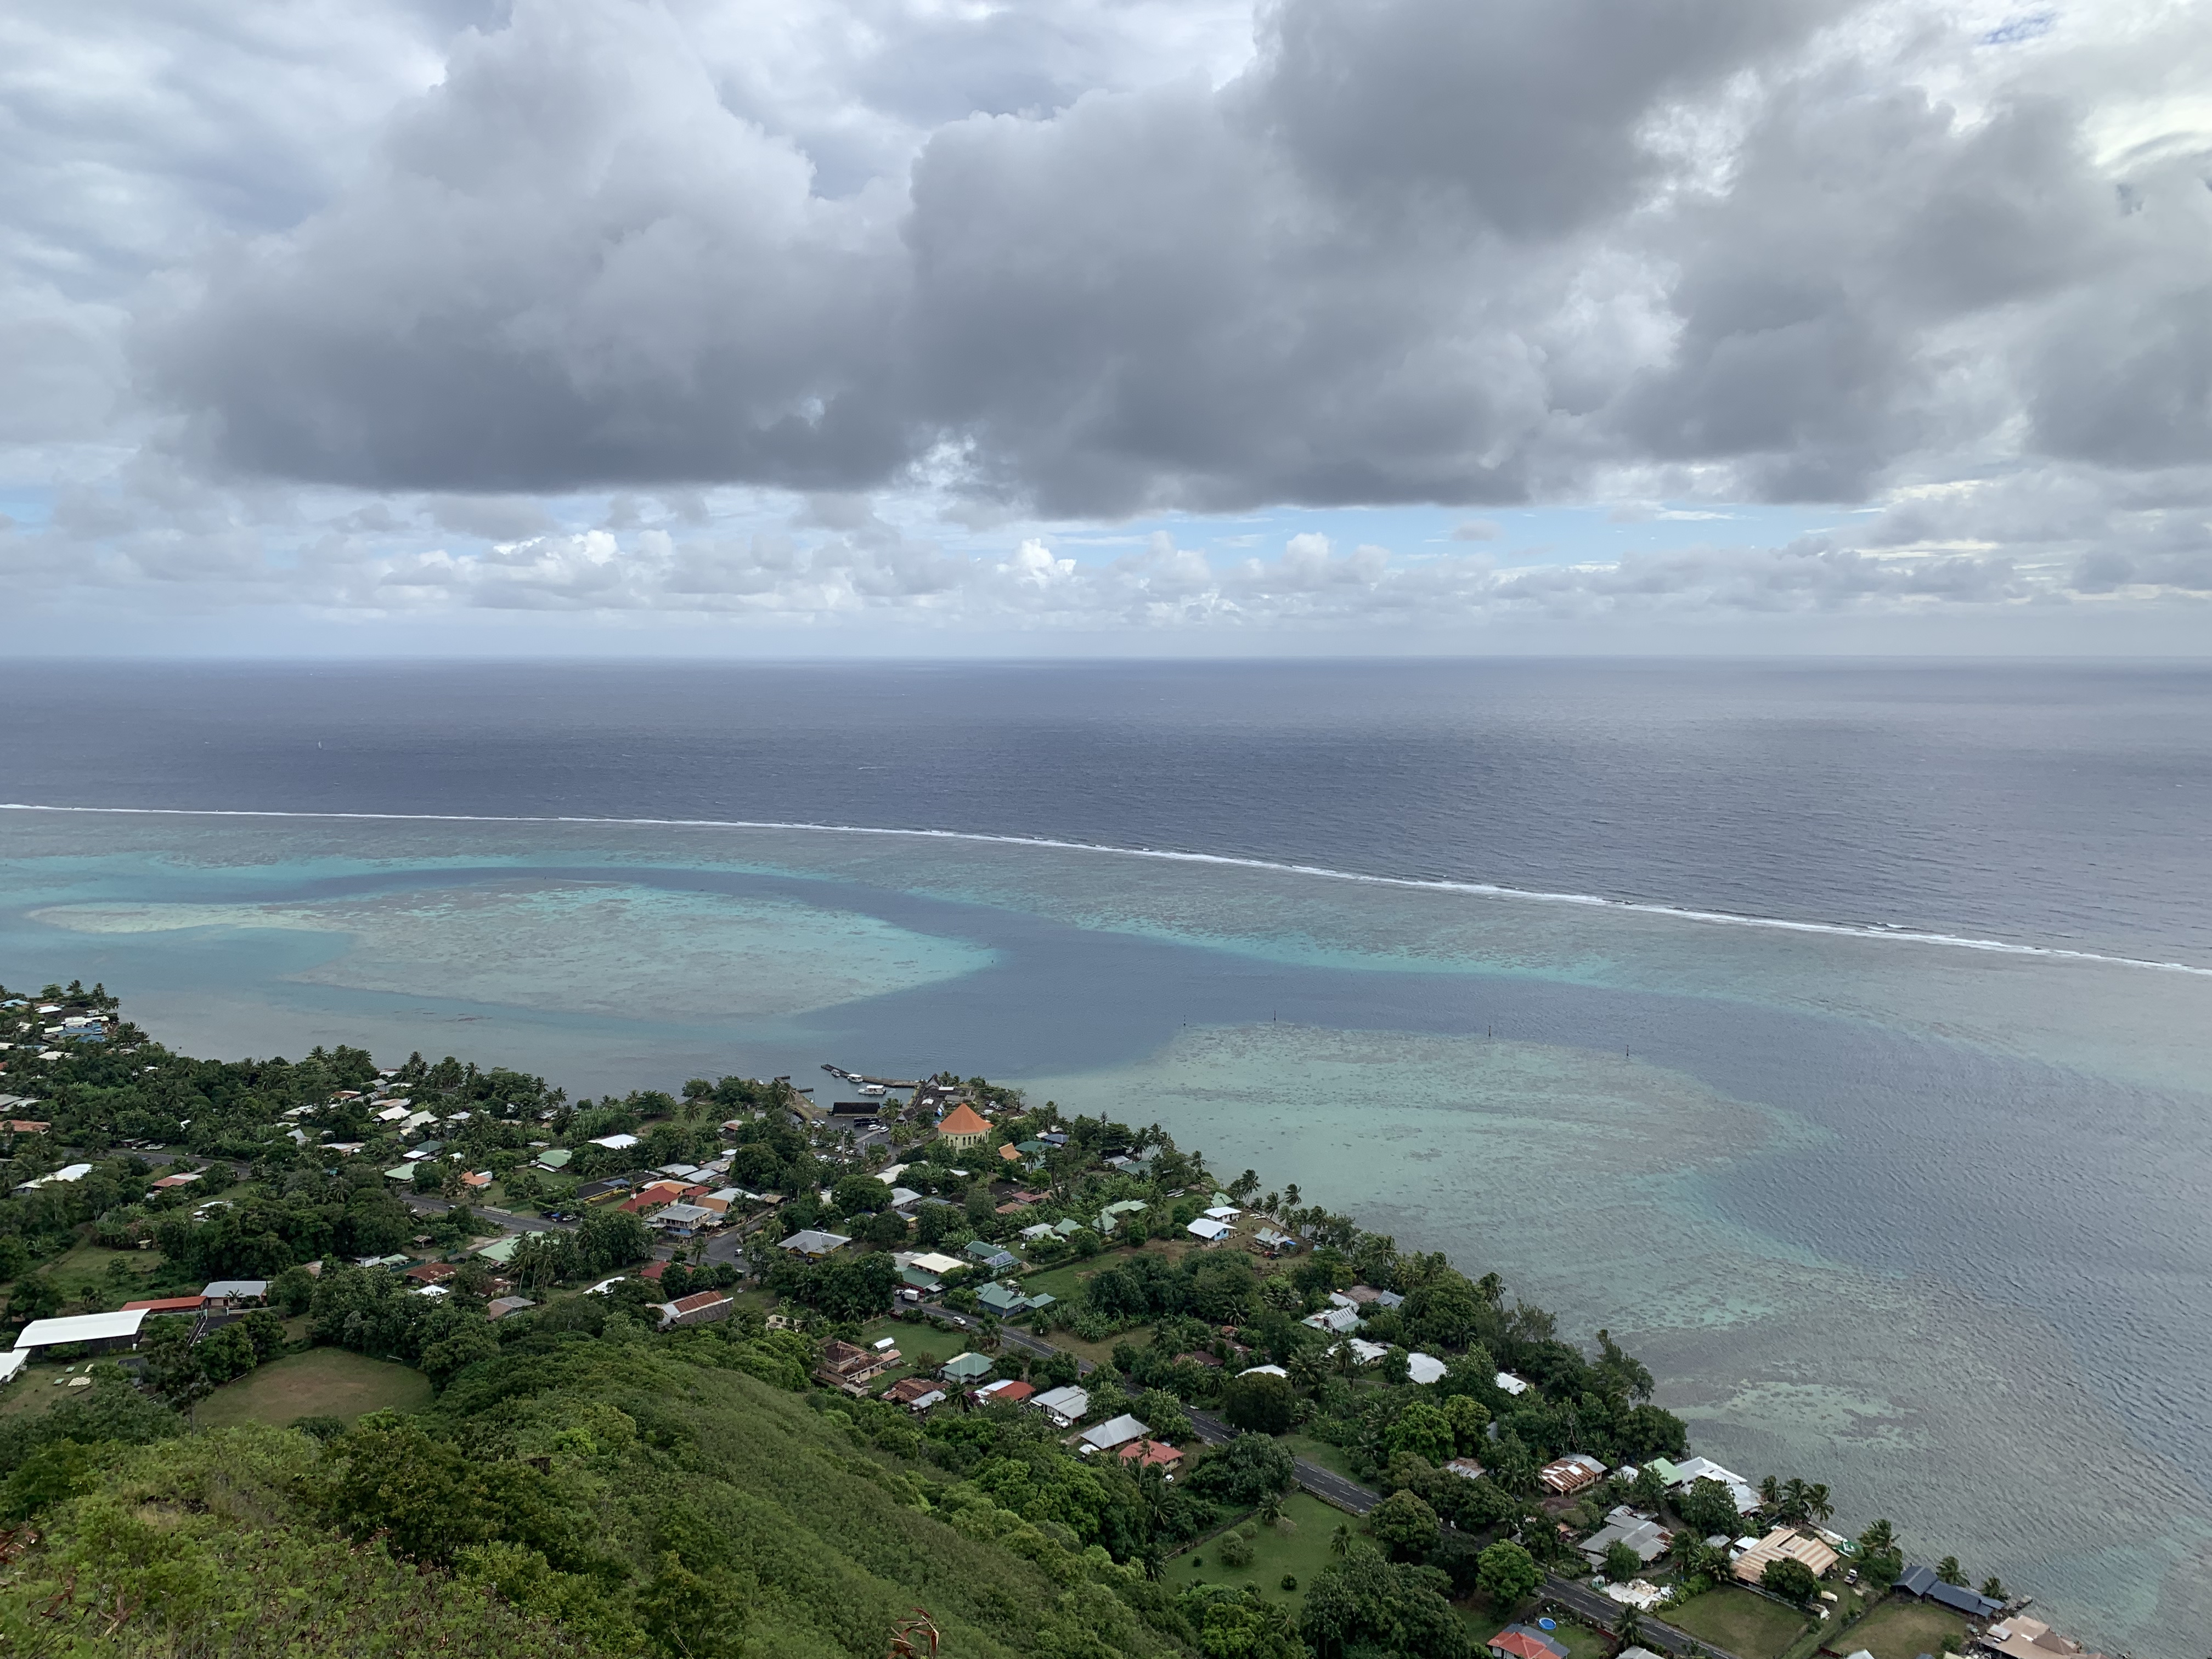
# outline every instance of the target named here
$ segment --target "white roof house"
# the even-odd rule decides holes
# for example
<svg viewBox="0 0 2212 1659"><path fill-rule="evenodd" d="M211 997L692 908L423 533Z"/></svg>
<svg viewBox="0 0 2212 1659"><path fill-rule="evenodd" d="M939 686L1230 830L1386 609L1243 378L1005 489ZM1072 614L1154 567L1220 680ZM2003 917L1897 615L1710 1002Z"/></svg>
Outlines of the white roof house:
<svg viewBox="0 0 2212 1659"><path fill-rule="evenodd" d="M1085 1453L1102 1450L1111 1450L1130 1441L1141 1438L1150 1433L1149 1426L1131 1414L1124 1413L1083 1432L1079 1438L1079 1444Z"/></svg>
<svg viewBox="0 0 2212 1659"><path fill-rule="evenodd" d="M1306 1316L1301 1322L1311 1328L1336 1334L1343 1334L1357 1328L1359 1322L1356 1310L1350 1308L1333 1307Z"/></svg>
<svg viewBox="0 0 2212 1659"><path fill-rule="evenodd" d="M1349 1346L1357 1363L1363 1365L1376 1363L1386 1356L1389 1351L1387 1345L1354 1337L1346 1339L1340 1346Z"/></svg>
<svg viewBox="0 0 2212 1659"><path fill-rule="evenodd" d="M28 1363L30 1355L27 1351L11 1350L0 1354L0 1386L13 1380Z"/></svg>
<svg viewBox="0 0 2212 1659"><path fill-rule="evenodd" d="M374 1115L377 1121L387 1122L396 1122L405 1119L410 1114L409 1105L403 1102L386 1107Z"/></svg>
<svg viewBox="0 0 2212 1659"><path fill-rule="evenodd" d="M1267 1375L1287 1379L1289 1374L1284 1367L1271 1364L1266 1364L1248 1368L1239 1373L1240 1376Z"/></svg>
<svg viewBox="0 0 2212 1659"><path fill-rule="evenodd" d="M63 1167L47 1175L37 1177L20 1184L17 1190L29 1190L51 1183L71 1183L81 1180L91 1172L93 1166L90 1163L79 1163Z"/></svg>
<svg viewBox="0 0 2212 1659"><path fill-rule="evenodd" d="M136 1340L148 1314L145 1309L124 1311L68 1316L34 1321L27 1325L14 1344L16 1350L28 1352L42 1348L80 1342Z"/></svg>
<svg viewBox="0 0 2212 1659"><path fill-rule="evenodd" d="M589 1144L614 1151L623 1151L641 1144L638 1136L627 1133L617 1133L592 1139Z"/></svg>
<svg viewBox="0 0 2212 1659"><path fill-rule="evenodd" d="M1409 1381L1417 1384L1432 1384L1441 1380L1446 1373L1447 1366L1443 1361L1424 1352L1415 1352L1407 1355L1407 1373Z"/></svg>
<svg viewBox="0 0 2212 1659"><path fill-rule="evenodd" d="M1234 1205L1213 1206L1204 1212L1205 1215L1211 1219L1224 1221L1234 1221L1241 1212Z"/></svg>
<svg viewBox="0 0 2212 1659"><path fill-rule="evenodd" d="M1525 1379L1511 1372L1501 1370L1496 1374L1494 1380L1496 1387L1510 1395L1516 1396L1528 1392L1532 1385Z"/></svg>
<svg viewBox="0 0 2212 1659"><path fill-rule="evenodd" d="M1088 1412L1090 1401L1088 1392L1076 1385L1067 1385L1036 1396L1030 1403L1045 1414L1060 1428L1070 1427Z"/></svg>
<svg viewBox="0 0 2212 1659"><path fill-rule="evenodd" d="M1232 1231L1226 1222L1202 1218L1187 1224L1187 1232L1207 1243L1216 1242L1230 1234Z"/></svg>

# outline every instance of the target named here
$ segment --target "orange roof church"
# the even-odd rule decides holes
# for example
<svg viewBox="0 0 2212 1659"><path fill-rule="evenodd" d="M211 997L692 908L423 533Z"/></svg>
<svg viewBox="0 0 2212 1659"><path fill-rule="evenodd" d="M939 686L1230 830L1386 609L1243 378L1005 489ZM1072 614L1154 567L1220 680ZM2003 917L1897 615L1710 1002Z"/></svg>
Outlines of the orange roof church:
<svg viewBox="0 0 2212 1659"><path fill-rule="evenodd" d="M940 1139L954 1149L965 1149L980 1146L990 1133L990 1124L968 1103L957 1104L938 1122L938 1133Z"/></svg>

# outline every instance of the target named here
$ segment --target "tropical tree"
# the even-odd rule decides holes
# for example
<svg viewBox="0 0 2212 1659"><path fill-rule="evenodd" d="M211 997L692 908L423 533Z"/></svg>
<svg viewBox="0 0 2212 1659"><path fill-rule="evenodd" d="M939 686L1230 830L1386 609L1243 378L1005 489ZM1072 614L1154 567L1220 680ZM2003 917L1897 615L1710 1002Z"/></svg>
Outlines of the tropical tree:
<svg viewBox="0 0 2212 1659"><path fill-rule="evenodd" d="M1524 1548L1510 1541L1500 1540L1482 1552L1478 1570L1478 1582L1494 1607L1502 1610L1514 1606L1531 1594L1543 1583L1544 1573Z"/></svg>
<svg viewBox="0 0 2212 1659"><path fill-rule="evenodd" d="M1348 1553L1354 1537L1352 1529L1348 1522L1339 1522L1334 1529L1329 1540L1329 1547L1332 1553L1339 1557L1345 1557Z"/></svg>
<svg viewBox="0 0 2212 1659"><path fill-rule="evenodd" d="M1863 1532L1858 1540L1863 1549L1869 1554L1888 1554L1896 1549L1896 1540L1893 1527L1887 1519L1877 1519Z"/></svg>
<svg viewBox="0 0 2212 1659"><path fill-rule="evenodd" d="M1411 1491L1400 1490L1383 1501L1370 1515L1368 1525L1372 1534L1394 1559L1419 1561L1434 1547L1439 1535L1439 1524L1435 1510Z"/></svg>
<svg viewBox="0 0 2212 1659"><path fill-rule="evenodd" d="M1768 1562L1762 1573L1760 1582L1762 1588L1790 1602L1802 1607L1810 1604L1818 1593L1818 1580L1809 1567L1794 1559L1784 1558Z"/></svg>
<svg viewBox="0 0 2212 1659"><path fill-rule="evenodd" d="M1946 1555L1938 1564L1936 1571L1938 1580L1947 1585L1963 1586L1966 1582L1966 1577L1956 1556Z"/></svg>
<svg viewBox="0 0 2212 1659"><path fill-rule="evenodd" d="M1981 1588L1981 1595L1990 1600L2001 1602L2009 1600L2009 1593L1998 1577L1993 1574L1985 1579Z"/></svg>

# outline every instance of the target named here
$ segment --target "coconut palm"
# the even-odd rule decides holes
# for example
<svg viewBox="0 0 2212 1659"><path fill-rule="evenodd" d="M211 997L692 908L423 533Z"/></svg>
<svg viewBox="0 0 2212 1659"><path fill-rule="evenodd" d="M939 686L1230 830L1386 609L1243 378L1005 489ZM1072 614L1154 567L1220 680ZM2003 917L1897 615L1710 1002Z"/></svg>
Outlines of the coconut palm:
<svg viewBox="0 0 2212 1659"><path fill-rule="evenodd" d="M1352 1530L1347 1522L1339 1522L1332 1533L1329 1546L1332 1553L1340 1557L1346 1556L1349 1553L1353 1537Z"/></svg>
<svg viewBox="0 0 2212 1659"><path fill-rule="evenodd" d="M1861 1534L1859 1541L1863 1550L1873 1555L1886 1555L1893 1552L1896 1544L1894 1528L1887 1519L1878 1519Z"/></svg>
<svg viewBox="0 0 2212 1659"><path fill-rule="evenodd" d="M1803 1495L1808 1513L1814 1520L1824 1522L1832 1517L1834 1509L1827 1485L1816 1483L1808 1486Z"/></svg>

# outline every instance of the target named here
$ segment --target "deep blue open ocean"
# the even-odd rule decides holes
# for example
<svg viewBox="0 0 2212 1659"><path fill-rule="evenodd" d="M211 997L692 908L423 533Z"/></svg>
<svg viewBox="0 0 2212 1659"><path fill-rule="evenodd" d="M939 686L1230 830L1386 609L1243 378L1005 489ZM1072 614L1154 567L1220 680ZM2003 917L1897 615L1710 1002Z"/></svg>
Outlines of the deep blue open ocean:
<svg viewBox="0 0 2212 1659"><path fill-rule="evenodd" d="M1172 1131L1559 1310L1570 1332L1607 1326L1646 1355L1700 1449L1745 1473L1828 1480L1844 1525L1893 1518L1914 1553L2002 1574L2085 1637L2148 1659L2199 1659L2212 1639L2212 669L2156 665L1495 663L816 665L12 665L0 669L0 981L101 976L160 1036L198 1052L291 1052L337 1039L520 1065L579 1091L670 1085L698 1073L958 1068Z"/></svg>
<svg viewBox="0 0 2212 1659"><path fill-rule="evenodd" d="M1477 881L1817 921L1905 927L2212 964L2212 672L2197 666L1430 663L848 665L23 665L0 671L0 791L14 800L228 809L782 820L939 829L1246 856L1382 875Z"/></svg>

